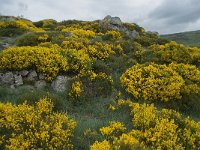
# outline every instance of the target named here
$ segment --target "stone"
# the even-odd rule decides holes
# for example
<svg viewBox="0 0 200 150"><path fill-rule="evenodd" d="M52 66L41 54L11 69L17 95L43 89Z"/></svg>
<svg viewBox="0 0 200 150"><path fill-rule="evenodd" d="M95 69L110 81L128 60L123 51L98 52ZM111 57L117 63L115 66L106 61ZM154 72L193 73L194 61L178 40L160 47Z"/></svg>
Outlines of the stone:
<svg viewBox="0 0 200 150"><path fill-rule="evenodd" d="M14 83L14 76L12 72L7 72L1 76L1 82L4 84L6 84L10 85Z"/></svg>
<svg viewBox="0 0 200 150"><path fill-rule="evenodd" d="M120 18L118 17L112 17L109 15L107 16L103 19L103 23L109 23L109 24L121 26L122 24L122 22Z"/></svg>
<svg viewBox="0 0 200 150"><path fill-rule="evenodd" d="M44 78L45 78L43 74L39 74L39 78L40 80L44 80Z"/></svg>
<svg viewBox="0 0 200 150"><path fill-rule="evenodd" d="M12 89L15 89L15 85L10 85L11 90Z"/></svg>
<svg viewBox="0 0 200 150"><path fill-rule="evenodd" d="M29 71L27 70L23 70L19 71L19 74L23 77L27 76L29 73Z"/></svg>
<svg viewBox="0 0 200 150"><path fill-rule="evenodd" d="M126 34L130 36L132 38L138 38L140 36L138 32L134 30L132 31L126 31Z"/></svg>
<svg viewBox="0 0 200 150"><path fill-rule="evenodd" d="M29 81L33 81L37 80L38 75L37 75L36 71L32 71L28 74L27 79Z"/></svg>
<svg viewBox="0 0 200 150"><path fill-rule="evenodd" d="M23 84L23 80L21 75L14 75L14 79L15 81L14 82L16 86L24 85Z"/></svg>
<svg viewBox="0 0 200 150"><path fill-rule="evenodd" d="M52 87L54 91L59 92L63 92L67 90L69 77L65 76L57 76L57 78L51 83L51 87Z"/></svg>
<svg viewBox="0 0 200 150"><path fill-rule="evenodd" d="M46 81L42 80L38 80L40 81L36 81L34 85L37 89L42 89L46 87L47 85Z"/></svg>

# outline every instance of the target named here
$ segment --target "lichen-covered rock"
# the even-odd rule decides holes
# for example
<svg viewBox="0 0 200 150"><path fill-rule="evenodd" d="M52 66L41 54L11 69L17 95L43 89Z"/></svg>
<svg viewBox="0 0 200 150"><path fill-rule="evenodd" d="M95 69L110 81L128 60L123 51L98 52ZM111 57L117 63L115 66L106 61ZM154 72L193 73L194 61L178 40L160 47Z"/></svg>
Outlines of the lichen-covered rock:
<svg viewBox="0 0 200 150"><path fill-rule="evenodd" d="M52 82L51 87L52 87L54 91L59 92L63 92L67 90L68 85L69 77L65 76L57 76L57 78Z"/></svg>
<svg viewBox="0 0 200 150"><path fill-rule="evenodd" d="M6 72L6 73L1 75L1 83L10 85L14 83L14 76L12 72Z"/></svg>
<svg viewBox="0 0 200 150"><path fill-rule="evenodd" d="M38 80L40 81L36 81L34 85L37 89L42 89L46 87L47 85L46 81L42 80Z"/></svg>
<svg viewBox="0 0 200 150"><path fill-rule="evenodd" d="M140 36L138 32L134 30L132 31L128 31L127 29L126 34L132 38L138 38Z"/></svg>
<svg viewBox="0 0 200 150"><path fill-rule="evenodd" d="M23 80L21 75L14 75L14 82L16 86L24 85L23 84Z"/></svg>
<svg viewBox="0 0 200 150"><path fill-rule="evenodd" d="M45 78L43 74L39 74L39 80L44 80Z"/></svg>
<svg viewBox="0 0 200 150"><path fill-rule="evenodd" d="M29 73L29 71L27 70L23 70L19 71L19 74L23 77L27 76Z"/></svg>
<svg viewBox="0 0 200 150"><path fill-rule="evenodd" d="M37 80L38 76L36 71L31 71L28 75L27 80L29 81L33 81Z"/></svg>
<svg viewBox="0 0 200 150"><path fill-rule="evenodd" d="M118 17L112 17L109 15L107 16L103 19L103 23L109 23L109 24L121 26L122 24L122 22L120 18Z"/></svg>

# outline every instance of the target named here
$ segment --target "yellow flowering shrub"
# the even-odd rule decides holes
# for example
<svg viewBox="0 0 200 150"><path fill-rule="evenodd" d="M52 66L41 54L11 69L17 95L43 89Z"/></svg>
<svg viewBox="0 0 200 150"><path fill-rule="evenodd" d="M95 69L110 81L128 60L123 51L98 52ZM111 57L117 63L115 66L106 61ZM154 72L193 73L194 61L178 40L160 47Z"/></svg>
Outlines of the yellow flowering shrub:
<svg viewBox="0 0 200 150"><path fill-rule="evenodd" d="M197 67L193 65L180 63L181 64L174 63L172 63L168 66L180 74L183 78L183 79L192 81L193 82L200 83L200 71Z"/></svg>
<svg viewBox="0 0 200 150"><path fill-rule="evenodd" d="M69 95L70 96L76 99L81 96L82 88L82 82L80 81L74 81L76 82L72 83L71 89Z"/></svg>
<svg viewBox="0 0 200 150"><path fill-rule="evenodd" d="M106 140L105 140L101 142L96 141L93 145L90 146L90 150L111 150L111 146L109 142Z"/></svg>
<svg viewBox="0 0 200 150"><path fill-rule="evenodd" d="M173 41L164 45L153 45L149 47L157 56L161 61L168 62L187 63L193 62L192 61L192 57L187 47L186 47L182 44L177 44L177 43Z"/></svg>
<svg viewBox="0 0 200 150"><path fill-rule="evenodd" d="M41 26L44 28L51 28L55 26L57 22L58 21L56 21L52 19L44 19L46 20L42 20L43 25Z"/></svg>
<svg viewBox="0 0 200 150"><path fill-rule="evenodd" d="M76 125L75 121L71 120L69 117L64 114L58 113L52 111L53 105L50 101L44 98L37 102L35 106L31 106L26 103L21 104L17 106L9 103L3 104L5 103L0 103L0 143L0 148L3 149L61 149L70 149L74 146L70 143L70 139L73 135L73 131Z"/></svg>
<svg viewBox="0 0 200 150"><path fill-rule="evenodd" d="M106 32L104 36L105 39L114 40L120 40L122 38L120 32L114 30L110 30Z"/></svg>
<svg viewBox="0 0 200 150"><path fill-rule="evenodd" d="M38 40L42 42L46 42L49 37L48 34L44 34L40 36L39 35Z"/></svg>
<svg viewBox="0 0 200 150"><path fill-rule="evenodd" d="M80 37L84 37L93 38L95 37L95 32L94 31L81 29L79 28L68 27L63 29L62 28L62 32L69 32L74 34Z"/></svg>
<svg viewBox="0 0 200 150"><path fill-rule="evenodd" d="M126 129L126 128L123 123L119 122L111 121L107 127L104 127L100 128L100 131L103 136L108 137L114 137L112 136L117 135L124 132Z"/></svg>
<svg viewBox="0 0 200 150"><path fill-rule="evenodd" d="M200 85L199 87L200 79L200 71L196 66L188 64L182 64L172 63L168 66L170 67L175 71L179 73L183 78L185 81L185 86L181 89L183 94L189 95L190 94L196 94L200 93Z"/></svg>
<svg viewBox="0 0 200 150"><path fill-rule="evenodd" d="M82 49L86 50L87 49L87 45L91 44L90 43L90 40L86 38L82 37L72 36L71 37L67 37L65 41L63 41L61 45L63 48L70 49L82 50Z"/></svg>
<svg viewBox="0 0 200 150"><path fill-rule="evenodd" d="M194 47L189 47L188 49L191 56L192 54L193 63L200 63L200 48Z"/></svg>
<svg viewBox="0 0 200 150"><path fill-rule="evenodd" d="M36 68L37 72L41 73L45 76L46 80L51 80L55 78L58 74L59 72L68 70L68 63L66 58L62 56L60 50L52 49L51 48L35 46L36 47L23 46L25 47L11 47L3 51L0 55L0 70L4 70L8 69L10 70L14 70L31 69Z"/></svg>
<svg viewBox="0 0 200 150"><path fill-rule="evenodd" d="M84 50L78 50L78 51L75 49L64 49L62 53L64 54L67 59L69 63L69 67L70 71L75 72L73 73L78 73L83 75L87 74L88 71L91 70L91 66L92 60L87 53L86 54Z"/></svg>
<svg viewBox="0 0 200 150"><path fill-rule="evenodd" d="M144 103L144 104L133 103L131 100L127 100L119 99L116 105L116 109L124 109L124 106L130 108L130 115L132 119L132 127L123 132L123 134L115 136L108 141L111 149L122 150L127 149L125 150L142 149L199 149L200 143L200 122L197 122L188 118L183 117L181 114L173 110L168 109L164 109L158 110L153 104L149 105ZM102 146L100 142L96 141L92 146L98 143ZM106 129L109 127L103 127L100 129Z"/></svg>
<svg viewBox="0 0 200 150"><path fill-rule="evenodd" d="M120 138L115 137L112 144L112 148L116 150L131 150L139 149L141 150L146 148L143 146L142 145L137 138L136 138L129 133L128 134L124 133L119 137Z"/></svg>
<svg viewBox="0 0 200 150"><path fill-rule="evenodd" d="M29 30L33 32L44 32L44 30L40 28L35 27L31 21L20 19L18 19L14 21L0 21L0 28L6 28L10 27L22 29L27 30Z"/></svg>
<svg viewBox="0 0 200 150"><path fill-rule="evenodd" d="M165 66L167 65L162 65L154 64L153 63L147 66L145 65L135 65L131 68L126 70L127 71L121 75L120 79L121 83L127 92L132 94L135 98L141 98L145 100L156 100L167 101L179 99L181 98L180 88L184 85L184 81L182 77L175 71L169 67Z"/></svg>

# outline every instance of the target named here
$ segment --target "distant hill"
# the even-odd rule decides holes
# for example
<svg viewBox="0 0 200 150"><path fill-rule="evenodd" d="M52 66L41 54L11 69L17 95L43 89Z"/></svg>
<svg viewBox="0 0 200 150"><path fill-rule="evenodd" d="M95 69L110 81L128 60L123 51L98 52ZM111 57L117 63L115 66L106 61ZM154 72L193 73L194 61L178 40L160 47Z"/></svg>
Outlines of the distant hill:
<svg viewBox="0 0 200 150"><path fill-rule="evenodd" d="M193 31L178 33L173 34L161 35L160 37L170 40L176 41L176 42L184 44L190 46L200 46L200 30L196 30L198 31Z"/></svg>

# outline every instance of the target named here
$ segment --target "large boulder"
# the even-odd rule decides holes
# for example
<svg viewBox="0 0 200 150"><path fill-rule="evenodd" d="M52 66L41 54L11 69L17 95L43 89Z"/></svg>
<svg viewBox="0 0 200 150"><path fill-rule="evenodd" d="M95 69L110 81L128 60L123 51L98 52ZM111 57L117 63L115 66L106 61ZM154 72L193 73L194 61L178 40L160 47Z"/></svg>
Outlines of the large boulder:
<svg viewBox="0 0 200 150"><path fill-rule="evenodd" d="M52 82L51 87L52 87L54 91L59 92L63 92L67 90L68 86L69 77L65 76L57 76L57 78Z"/></svg>
<svg viewBox="0 0 200 150"><path fill-rule="evenodd" d="M118 17L112 17L109 15L107 16L103 19L103 23L107 23L113 25L121 26L122 24L122 22L120 18Z"/></svg>

